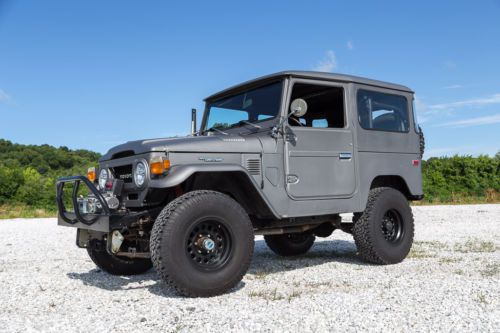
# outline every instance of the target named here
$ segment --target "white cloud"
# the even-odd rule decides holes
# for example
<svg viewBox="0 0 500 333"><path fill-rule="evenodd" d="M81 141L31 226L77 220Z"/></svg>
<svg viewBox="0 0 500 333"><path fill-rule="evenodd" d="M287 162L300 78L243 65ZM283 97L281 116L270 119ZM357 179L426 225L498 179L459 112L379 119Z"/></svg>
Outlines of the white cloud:
<svg viewBox="0 0 500 333"><path fill-rule="evenodd" d="M475 107L492 104L500 104L500 93L489 96L489 97L473 99L466 100L448 103L429 105L429 109L438 110L453 109L459 107Z"/></svg>
<svg viewBox="0 0 500 333"><path fill-rule="evenodd" d="M353 50L354 46L352 41L348 41L347 43L347 47L349 50Z"/></svg>
<svg viewBox="0 0 500 333"><path fill-rule="evenodd" d="M326 72L330 72L335 69L337 68L337 61L335 52L329 49L326 53L325 57L320 61L318 63L313 69L315 71Z"/></svg>
<svg viewBox="0 0 500 333"><path fill-rule="evenodd" d="M443 87L443 89L458 89L463 88L463 86L459 84L455 84L451 85Z"/></svg>
<svg viewBox="0 0 500 333"><path fill-rule="evenodd" d="M11 99L11 98L4 90L0 89L0 102L4 102L6 103L12 100Z"/></svg>
<svg viewBox="0 0 500 333"><path fill-rule="evenodd" d="M500 123L500 114L496 114L496 115L471 118L453 121L437 125L435 126L438 127L466 127L471 126L488 125L493 124Z"/></svg>

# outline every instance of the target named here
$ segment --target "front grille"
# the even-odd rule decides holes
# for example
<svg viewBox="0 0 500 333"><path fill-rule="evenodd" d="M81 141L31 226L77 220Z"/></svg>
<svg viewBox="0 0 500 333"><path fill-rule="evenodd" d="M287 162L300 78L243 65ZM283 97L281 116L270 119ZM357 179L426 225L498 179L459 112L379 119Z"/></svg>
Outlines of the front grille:
<svg viewBox="0 0 500 333"><path fill-rule="evenodd" d="M124 183L132 183L133 179L132 170L132 165L126 165L122 166L118 166L111 168L113 175L116 179L119 179L124 181Z"/></svg>
<svg viewBox="0 0 500 333"><path fill-rule="evenodd" d="M251 175L256 175L256 176L260 175L261 171L261 164L259 159L247 159L246 163L246 167L248 171Z"/></svg>

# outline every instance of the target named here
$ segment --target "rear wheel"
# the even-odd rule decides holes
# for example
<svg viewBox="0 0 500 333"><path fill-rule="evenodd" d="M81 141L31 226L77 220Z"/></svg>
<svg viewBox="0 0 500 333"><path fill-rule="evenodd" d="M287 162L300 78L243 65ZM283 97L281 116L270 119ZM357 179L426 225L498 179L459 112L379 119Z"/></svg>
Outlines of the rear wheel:
<svg viewBox="0 0 500 333"><path fill-rule="evenodd" d="M268 246L272 251L281 256L294 256L303 254L307 252L312 246L315 240L315 236L310 233L290 233L292 234L272 235L268 235L264 236L265 241Z"/></svg>
<svg viewBox="0 0 500 333"><path fill-rule="evenodd" d="M392 264L400 262L406 257L409 252L412 245L414 232L414 223L411 209L405 196L400 192L392 188L383 187L370 190L369 196L366 208L364 212L355 214L353 220L354 224L352 230L355 242L360 256L369 262L381 264Z"/></svg>
<svg viewBox="0 0 500 333"><path fill-rule="evenodd" d="M253 227L247 214L239 204L227 195L212 191L192 191L176 199L167 205L156 219L151 235L150 243L152 260L155 268L164 281L171 285L181 294L193 297L202 297L218 295L228 291L241 281L249 266L253 255L254 241Z"/></svg>
<svg viewBox="0 0 500 333"><path fill-rule="evenodd" d="M135 275L144 273L153 267L150 259L142 259L144 258L135 259L119 257L111 255L105 250L105 246L100 244L103 242L96 240L92 240L87 249L90 259L101 269L113 275Z"/></svg>

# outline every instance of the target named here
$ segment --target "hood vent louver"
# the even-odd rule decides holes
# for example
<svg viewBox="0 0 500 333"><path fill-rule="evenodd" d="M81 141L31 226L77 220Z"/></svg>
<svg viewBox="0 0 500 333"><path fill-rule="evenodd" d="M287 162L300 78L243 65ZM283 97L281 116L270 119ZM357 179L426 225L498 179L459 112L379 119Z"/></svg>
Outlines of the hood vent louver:
<svg viewBox="0 0 500 333"><path fill-rule="evenodd" d="M259 176L261 173L261 163L259 159L247 159L246 163L246 167L250 175Z"/></svg>

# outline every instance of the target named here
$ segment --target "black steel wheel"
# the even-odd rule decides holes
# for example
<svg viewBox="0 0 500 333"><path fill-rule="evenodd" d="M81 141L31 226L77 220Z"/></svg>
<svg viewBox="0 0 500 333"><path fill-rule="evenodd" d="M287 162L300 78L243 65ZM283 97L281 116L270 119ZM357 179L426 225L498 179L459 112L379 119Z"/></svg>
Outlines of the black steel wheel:
<svg viewBox="0 0 500 333"><path fill-rule="evenodd" d="M193 227L187 238L186 247L186 252L189 257L197 267L203 270L214 270L220 268L226 263L230 256L231 250L231 237L228 230L221 221L211 220L202 220L193 226Z"/></svg>
<svg viewBox="0 0 500 333"><path fill-rule="evenodd" d="M293 256L300 255L305 253L311 248L314 243L315 239L314 235L310 233L289 233L291 234L271 235L265 235L264 238L266 243L271 250L277 254L281 256Z"/></svg>
<svg viewBox="0 0 500 333"><path fill-rule="evenodd" d="M367 261L380 264L392 264L400 262L405 259L412 245L414 232L414 223L411 209L405 196L397 190L392 188L382 187L370 190L367 205L364 212L354 214L352 231L358 250L360 256Z"/></svg>
<svg viewBox="0 0 500 333"><path fill-rule="evenodd" d="M382 219L381 227L381 231L385 239L389 242L393 243L397 243L402 237L404 232L402 218L400 214L397 210L393 209L388 209L390 210L386 211Z"/></svg>
<svg viewBox="0 0 500 333"><path fill-rule="evenodd" d="M253 255L254 241L253 227L249 218L245 211L235 200L224 194L218 192L202 190L190 192L172 201L165 207L157 218L153 227L150 244L152 261L156 270L163 280L173 287L182 295L193 297L204 297L222 294L238 284L248 269Z"/></svg>

